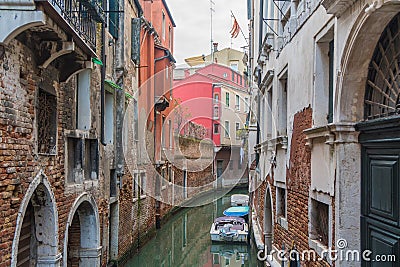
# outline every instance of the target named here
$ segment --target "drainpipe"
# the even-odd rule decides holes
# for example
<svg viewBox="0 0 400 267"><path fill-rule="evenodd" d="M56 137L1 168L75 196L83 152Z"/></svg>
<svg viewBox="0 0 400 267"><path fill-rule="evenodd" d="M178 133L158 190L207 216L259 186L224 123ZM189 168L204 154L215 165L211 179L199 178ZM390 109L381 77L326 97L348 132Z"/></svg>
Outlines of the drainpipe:
<svg viewBox="0 0 400 267"><path fill-rule="evenodd" d="M121 190L123 182L122 179L124 172L124 166L123 143L123 135L122 137L123 130L125 99L124 79L125 71L124 46L124 13L117 13L119 17L119 38L116 40L115 45L116 51L115 55L116 67L115 72L116 78L116 82L123 90L115 90L116 102L116 135L115 142L116 140L115 153L115 165L116 173L119 184ZM123 10L125 1L121 0L119 2L119 10Z"/></svg>
<svg viewBox="0 0 400 267"><path fill-rule="evenodd" d="M258 86L257 97L257 131L256 140L256 144L259 145L260 141L260 125L259 121L260 117L260 110L261 106L260 101L261 94L260 94L261 76L261 68L259 68L258 71L257 88ZM256 155L256 171L258 168L260 154L259 150L257 150Z"/></svg>
<svg viewBox="0 0 400 267"><path fill-rule="evenodd" d="M104 83L105 83L106 62L105 47L105 24L103 21L101 28L101 44L102 42L101 49L101 59L103 63L103 65L101 68L101 105L100 109L101 117L101 126L100 141L102 145L106 146L105 137L105 87ZM103 3L103 8L105 5L103 1Z"/></svg>

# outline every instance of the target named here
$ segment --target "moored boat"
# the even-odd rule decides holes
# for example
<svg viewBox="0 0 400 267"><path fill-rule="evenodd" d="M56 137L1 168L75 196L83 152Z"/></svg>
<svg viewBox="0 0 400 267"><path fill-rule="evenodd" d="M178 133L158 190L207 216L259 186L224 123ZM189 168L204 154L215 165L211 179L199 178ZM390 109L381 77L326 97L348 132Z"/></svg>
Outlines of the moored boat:
<svg viewBox="0 0 400 267"><path fill-rule="evenodd" d="M231 242L248 242L248 225L244 219L240 217L228 216L216 218L210 229L211 241Z"/></svg>
<svg viewBox="0 0 400 267"><path fill-rule="evenodd" d="M231 206L249 206L249 196L244 194L235 194L231 196Z"/></svg>

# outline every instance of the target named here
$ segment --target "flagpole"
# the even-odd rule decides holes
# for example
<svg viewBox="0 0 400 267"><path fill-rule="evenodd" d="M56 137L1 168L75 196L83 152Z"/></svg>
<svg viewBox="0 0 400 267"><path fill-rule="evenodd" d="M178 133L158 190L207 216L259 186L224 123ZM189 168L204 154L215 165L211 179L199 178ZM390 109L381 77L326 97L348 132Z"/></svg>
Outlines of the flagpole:
<svg viewBox="0 0 400 267"><path fill-rule="evenodd" d="M210 0L210 14L211 28L210 35L211 33L210 39L210 43L211 55L212 63L214 63L214 59L213 42L213 12L215 12L215 9L213 7L215 6L215 2L212 0Z"/></svg>

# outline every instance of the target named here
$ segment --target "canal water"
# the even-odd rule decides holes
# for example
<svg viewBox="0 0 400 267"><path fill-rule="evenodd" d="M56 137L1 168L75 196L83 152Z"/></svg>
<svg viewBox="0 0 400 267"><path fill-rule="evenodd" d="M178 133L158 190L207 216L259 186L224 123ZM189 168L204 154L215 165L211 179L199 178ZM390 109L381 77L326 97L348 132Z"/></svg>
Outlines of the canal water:
<svg viewBox="0 0 400 267"><path fill-rule="evenodd" d="M252 267L263 266L257 260L257 253L254 244L240 244L219 243L211 242L209 231L214 218L223 216L223 211L230 207L230 195L234 193L243 193L243 191L234 190L233 192L209 204L203 206L183 209L175 215L158 231L155 237L142 247L138 254L134 255L125 265L125 267L210 267L229 266Z"/></svg>

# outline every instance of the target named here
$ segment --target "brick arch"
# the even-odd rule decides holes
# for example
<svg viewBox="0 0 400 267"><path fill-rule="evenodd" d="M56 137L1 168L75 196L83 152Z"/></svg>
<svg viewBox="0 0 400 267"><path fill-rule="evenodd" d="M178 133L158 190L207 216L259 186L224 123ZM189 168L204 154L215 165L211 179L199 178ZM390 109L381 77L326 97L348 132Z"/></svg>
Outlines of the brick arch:
<svg viewBox="0 0 400 267"><path fill-rule="evenodd" d="M368 73L368 68L377 43L383 31L387 25L399 11L397 6L388 1L385 5L373 12L369 13L362 11L356 20L349 34L344 50L340 65L341 72L340 79L336 88L336 102L334 116L334 122L348 122L355 123L363 120L364 116L364 101L365 89Z"/></svg>
<svg viewBox="0 0 400 267"><path fill-rule="evenodd" d="M100 266L100 256L101 252L100 239L100 225L98 209L96 202L88 193L83 193L75 200L68 217L65 233L64 241L63 262L63 266Z"/></svg>
<svg viewBox="0 0 400 267"><path fill-rule="evenodd" d="M27 208L33 204L33 215L35 219L35 235L39 242L35 248L37 255L37 263L46 264L53 266L59 266L61 255L58 251L58 213L56 205L55 197L47 177L41 169L30 185L21 203L17 218L17 221L12 248L12 252L11 267L15 267L17 263L19 245L20 235Z"/></svg>

